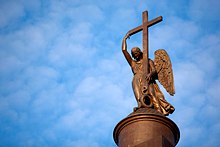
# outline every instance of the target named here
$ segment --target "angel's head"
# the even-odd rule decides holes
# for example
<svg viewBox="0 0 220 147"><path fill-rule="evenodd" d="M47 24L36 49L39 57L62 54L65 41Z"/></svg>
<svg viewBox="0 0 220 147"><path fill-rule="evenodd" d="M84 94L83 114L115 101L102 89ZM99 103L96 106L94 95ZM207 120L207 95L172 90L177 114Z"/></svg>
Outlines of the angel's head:
<svg viewBox="0 0 220 147"><path fill-rule="evenodd" d="M141 49L137 47L133 47L131 51L131 54L133 58L137 61L138 61L142 58L143 54L141 50L139 50Z"/></svg>

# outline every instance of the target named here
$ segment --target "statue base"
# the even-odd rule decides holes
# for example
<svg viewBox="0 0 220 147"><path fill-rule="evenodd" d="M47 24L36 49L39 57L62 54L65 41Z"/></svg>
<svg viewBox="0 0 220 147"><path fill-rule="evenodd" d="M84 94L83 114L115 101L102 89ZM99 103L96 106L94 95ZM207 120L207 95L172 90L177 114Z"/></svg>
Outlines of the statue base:
<svg viewBox="0 0 220 147"><path fill-rule="evenodd" d="M153 109L149 108L140 108L135 111L119 122L114 129L113 135L115 143L120 147L153 147L175 147L178 142L180 137L180 133L178 128L177 126L173 121L161 114L157 111Z"/></svg>

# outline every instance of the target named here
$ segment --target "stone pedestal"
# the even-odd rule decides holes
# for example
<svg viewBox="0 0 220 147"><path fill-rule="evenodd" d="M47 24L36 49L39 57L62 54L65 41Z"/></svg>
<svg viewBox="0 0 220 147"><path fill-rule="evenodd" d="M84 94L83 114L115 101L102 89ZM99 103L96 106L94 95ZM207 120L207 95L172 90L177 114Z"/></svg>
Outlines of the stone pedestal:
<svg viewBox="0 0 220 147"><path fill-rule="evenodd" d="M150 108L141 108L131 114L119 122L116 126L113 133L114 140L116 144L120 147L175 147L179 140L180 134L179 130L177 126L173 121L166 117L161 114L155 110Z"/></svg>

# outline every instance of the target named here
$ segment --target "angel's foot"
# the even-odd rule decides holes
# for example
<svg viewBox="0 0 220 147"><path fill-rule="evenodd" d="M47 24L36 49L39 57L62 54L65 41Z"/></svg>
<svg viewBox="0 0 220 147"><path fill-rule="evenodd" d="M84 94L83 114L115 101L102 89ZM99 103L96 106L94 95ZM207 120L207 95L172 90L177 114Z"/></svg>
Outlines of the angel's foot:
<svg viewBox="0 0 220 147"><path fill-rule="evenodd" d="M141 104L142 103L138 102L138 107L134 107L133 110L134 112L140 108L141 108Z"/></svg>
<svg viewBox="0 0 220 147"><path fill-rule="evenodd" d="M133 110L133 112L137 111L139 108L138 107L134 107Z"/></svg>

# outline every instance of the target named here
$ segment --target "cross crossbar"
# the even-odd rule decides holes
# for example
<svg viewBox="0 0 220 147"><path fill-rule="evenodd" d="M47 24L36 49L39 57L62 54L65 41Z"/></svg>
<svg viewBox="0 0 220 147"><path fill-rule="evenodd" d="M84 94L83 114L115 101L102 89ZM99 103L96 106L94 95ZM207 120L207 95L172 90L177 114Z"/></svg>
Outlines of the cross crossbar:
<svg viewBox="0 0 220 147"><path fill-rule="evenodd" d="M148 26L149 27L157 23L161 22L163 18L161 17L163 16L160 16L154 19L149 22L146 22L145 21L144 26ZM130 36L139 32L143 30L143 25L141 25L129 31L128 32Z"/></svg>

